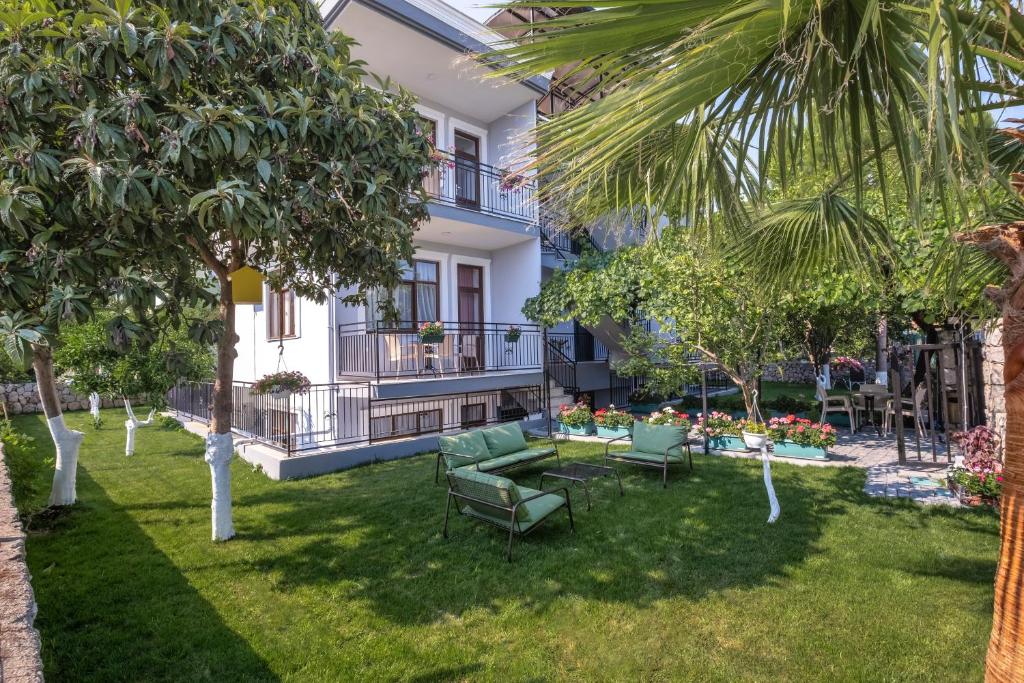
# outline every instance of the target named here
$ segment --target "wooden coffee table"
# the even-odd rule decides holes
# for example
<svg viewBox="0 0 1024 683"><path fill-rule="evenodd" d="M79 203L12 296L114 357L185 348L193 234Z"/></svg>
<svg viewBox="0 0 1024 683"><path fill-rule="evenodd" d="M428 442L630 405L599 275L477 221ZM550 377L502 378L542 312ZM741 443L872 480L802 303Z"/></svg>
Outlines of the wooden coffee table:
<svg viewBox="0 0 1024 683"><path fill-rule="evenodd" d="M573 462L557 468L544 471L540 478L539 489L543 491L543 484L546 477L561 479L581 484L584 488L589 510L591 509L591 499L587 483L591 480L601 477L609 477L613 476L617 479L621 497L624 495L620 477L617 470L613 467L583 463Z"/></svg>

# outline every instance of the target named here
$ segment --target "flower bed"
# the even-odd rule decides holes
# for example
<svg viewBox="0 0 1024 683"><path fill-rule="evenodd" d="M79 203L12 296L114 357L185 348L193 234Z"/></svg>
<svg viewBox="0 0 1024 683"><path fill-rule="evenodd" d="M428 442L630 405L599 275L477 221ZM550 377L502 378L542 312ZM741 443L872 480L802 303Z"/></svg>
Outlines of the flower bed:
<svg viewBox="0 0 1024 683"><path fill-rule="evenodd" d="M594 433L594 416L589 405L581 401L574 404L567 404L560 406L558 418L562 431L570 434L581 435L588 435Z"/></svg>
<svg viewBox="0 0 1024 683"><path fill-rule="evenodd" d="M593 421L596 426L597 436L607 438L617 438L631 434L634 417L629 413L616 409L614 405L610 405L608 409L600 409L595 412L593 416Z"/></svg>
<svg viewBox="0 0 1024 683"><path fill-rule="evenodd" d="M717 450L745 451L747 448L743 438L740 422L727 413L713 411L707 416L698 413L696 432L706 440L710 448Z"/></svg>

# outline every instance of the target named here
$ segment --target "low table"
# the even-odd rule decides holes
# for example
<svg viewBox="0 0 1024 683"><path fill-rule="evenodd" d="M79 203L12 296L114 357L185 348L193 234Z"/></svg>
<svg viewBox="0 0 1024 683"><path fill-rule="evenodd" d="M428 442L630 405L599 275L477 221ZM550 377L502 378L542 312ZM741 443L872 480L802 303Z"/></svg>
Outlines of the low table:
<svg viewBox="0 0 1024 683"><path fill-rule="evenodd" d="M587 482L595 478L615 476L620 490L620 496L624 495L621 482L621 478L615 468L607 466L573 462L557 468L543 472L540 478L539 489L543 491L543 484L546 477L561 479L582 484L585 492L589 511L591 507L591 500Z"/></svg>

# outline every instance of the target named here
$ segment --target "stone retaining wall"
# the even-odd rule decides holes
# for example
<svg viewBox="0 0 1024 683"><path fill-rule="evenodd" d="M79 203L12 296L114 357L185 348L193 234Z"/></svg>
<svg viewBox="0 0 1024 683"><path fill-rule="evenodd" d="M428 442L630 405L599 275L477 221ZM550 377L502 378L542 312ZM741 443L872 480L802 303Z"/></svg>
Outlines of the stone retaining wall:
<svg viewBox="0 0 1024 683"><path fill-rule="evenodd" d="M807 384L814 384L816 380L813 366L808 360L798 360L767 364L763 377L765 381L773 382L777 381ZM864 367L864 377L873 380L875 373L875 361L871 360L862 360ZM833 364L832 371L833 383L839 375Z"/></svg>
<svg viewBox="0 0 1024 683"><path fill-rule="evenodd" d="M39 635L33 625L36 612L36 605L25 558L25 537L14 504L11 483L4 458L3 448L0 444L0 680L4 683L42 683L43 677Z"/></svg>
<svg viewBox="0 0 1024 683"><path fill-rule="evenodd" d="M35 382L28 383L0 384L0 400L5 403L10 414L34 413L43 412ZM66 384L58 383L57 388L62 411L88 410L89 406L88 396L74 393ZM115 402L110 398L101 398L101 406L105 408L115 407Z"/></svg>

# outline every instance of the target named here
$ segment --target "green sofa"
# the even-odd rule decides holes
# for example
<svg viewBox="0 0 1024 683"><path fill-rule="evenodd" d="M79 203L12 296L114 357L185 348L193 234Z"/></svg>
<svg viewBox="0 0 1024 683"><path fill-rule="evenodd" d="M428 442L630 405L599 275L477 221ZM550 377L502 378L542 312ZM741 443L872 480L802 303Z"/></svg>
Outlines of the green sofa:
<svg viewBox="0 0 1024 683"><path fill-rule="evenodd" d="M651 425L641 421L635 421L631 437L627 435L610 440L606 444L605 459L635 465L661 469L663 474L663 487L667 487L667 477L669 466L689 462L689 469L693 469L692 456L687 433L682 427L663 425ZM631 438L630 450L610 452L609 446L613 443Z"/></svg>
<svg viewBox="0 0 1024 683"><path fill-rule="evenodd" d="M455 435L438 437L439 449L435 471L435 485L438 481L438 474L443 460L447 471L466 468L476 471L496 474L553 456L558 459L557 447L553 439L543 446L529 447L519 422L512 422L488 428L469 431Z"/></svg>
<svg viewBox="0 0 1024 683"><path fill-rule="evenodd" d="M574 533L574 525L568 488L555 489L563 495L550 491L539 491L519 486L509 479L475 470L469 467L459 467L446 473L449 485L443 532L444 538L448 539L448 524L453 500L459 514L485 522L508 531L507 560L511 563L513 539L516 535L523 536L537 528L557 510L566 509L569 519L570 531Z"/></svg>

